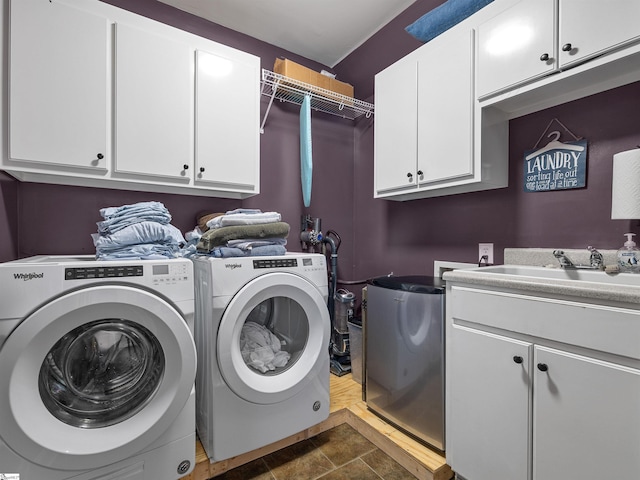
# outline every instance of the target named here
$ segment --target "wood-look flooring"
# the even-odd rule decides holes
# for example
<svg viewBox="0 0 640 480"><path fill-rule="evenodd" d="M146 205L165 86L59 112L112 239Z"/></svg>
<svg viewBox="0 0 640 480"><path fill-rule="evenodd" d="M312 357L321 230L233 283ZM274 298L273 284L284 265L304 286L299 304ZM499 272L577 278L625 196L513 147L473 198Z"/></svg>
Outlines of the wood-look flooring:
<svg viewBox="0 0 640 480"><path fill-rule="evenodd" d="M362 386L354 381L350 374L340 377L330 376L330 414L328 419L308 429L262 448L224 461L211 463L198 440L196 446L196 466L191 474L180 480L206 480L286 447L310 438L344 423L348 424L419 479L430 480L451 480L454 474L441 454L426 447L387 423L367 409L366 405L362 400Z"/></svg>

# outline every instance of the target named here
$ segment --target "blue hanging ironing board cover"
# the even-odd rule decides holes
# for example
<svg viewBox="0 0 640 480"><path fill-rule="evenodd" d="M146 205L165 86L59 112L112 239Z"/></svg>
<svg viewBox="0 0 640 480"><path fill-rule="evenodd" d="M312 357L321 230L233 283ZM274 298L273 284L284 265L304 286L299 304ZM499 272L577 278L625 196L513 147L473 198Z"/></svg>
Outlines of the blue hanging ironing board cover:
<svg viewBox="0 0 640 480"><path fill-rule="evenodd" d="M310 95L306 94L301 107L300 118L300 149L301 171L301 182L304 207L310 207L312 185L312 171L313 169L312 154L311 119L311 100Z"/></svg>

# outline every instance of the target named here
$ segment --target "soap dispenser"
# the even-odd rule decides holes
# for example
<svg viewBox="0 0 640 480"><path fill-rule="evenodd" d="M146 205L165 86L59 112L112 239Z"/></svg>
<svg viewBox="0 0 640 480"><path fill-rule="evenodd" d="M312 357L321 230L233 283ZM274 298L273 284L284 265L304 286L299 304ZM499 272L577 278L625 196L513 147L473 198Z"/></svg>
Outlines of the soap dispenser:
<svg viewBox="0 0 640 480"><path fill-rule="evenodd" d="M622 272L640 273L640 250L636 247L636 243L632 240L635 234L631 233L626 233L627 239L623 247L618 250L617 255L618 264Z"/></svg>

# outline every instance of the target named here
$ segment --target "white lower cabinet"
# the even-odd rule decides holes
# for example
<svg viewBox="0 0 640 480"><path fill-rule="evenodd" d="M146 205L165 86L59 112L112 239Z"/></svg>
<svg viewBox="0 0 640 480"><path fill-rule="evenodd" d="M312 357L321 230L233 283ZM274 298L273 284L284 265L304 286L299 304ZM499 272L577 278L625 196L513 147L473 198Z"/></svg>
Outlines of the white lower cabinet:
<svg viewBox="0 0 640 480"><path fill-rule="evenodd" d="M8 29L11 33L9 45L9 155L0 159L0 168L20 180L40 182L195 195L243 198L259 193L260 58L95 0L0 0L3 9L9 4ZM224 72L204 73L205 56L223 59L228 68Z"/></svg>
<svg viewBox="0 0 640 480"><path fill-rule="evenodd" d="M579 344L589 343L589 332L595 336L624 335L625 319L616 320L618 311L633 315L635 311L568 302L548 302L558 310L545 324L552 328L543 328L522 319L522 312L536 310L534 303L524 304L512 310L497 304L491 315L491 298L501 300L511 297L497 295L477 296L477 290L474 297L461 295L459 299L480 299L476 303L460 308L449 304L454 313L448 318L447 391L447 461L455 472L468 480L565 480L569 479L592 480L637 478L640 471L640 353L631 358L554 341L554 325L561 325L565 317L581 310L589 310ZM592 312L599 312L603 324L601 329L592 329ZM509 331L497 329L489 325L508 324L513 324ZM558 326L559 335L566 335L566 329ZM538 331L543 337L531 336L532 331ZM458 314L475 310L479 314ZM534 296L525 302L537 301Z"/></svg>
<svg viewBox="0 0 640 480"><path fill-rule="evenodd" d="M446 408L452 413L447 420L447 461L454 471L469 480L494 480L498 479L529 480L531 388L530 368L531 344L501 336L463 327L454 326L451 337L449 363L452 374L446 381L451 384Z"/></svg>
<svg viewBox="0 0 640 480"><path fill-rule="evenodd" d="M533 480L599 479L620 478L625 479L638 478L640 471L640 370L615 363L542 346L536 346L534 354L533 449Z"/></svg>

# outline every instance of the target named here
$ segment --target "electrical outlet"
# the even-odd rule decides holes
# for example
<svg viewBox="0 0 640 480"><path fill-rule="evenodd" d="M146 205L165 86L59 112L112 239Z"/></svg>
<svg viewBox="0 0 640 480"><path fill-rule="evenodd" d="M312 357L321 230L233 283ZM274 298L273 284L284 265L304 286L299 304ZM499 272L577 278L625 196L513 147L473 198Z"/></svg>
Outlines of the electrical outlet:
<svg viewBox="0 0 640 480"><path fill-rule="evenodd" d="M493 243L479 243L479 259L482 259L483 256L486 256L486 263L491 264L495 263L494 262Z"/></svg>

